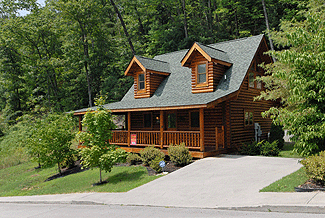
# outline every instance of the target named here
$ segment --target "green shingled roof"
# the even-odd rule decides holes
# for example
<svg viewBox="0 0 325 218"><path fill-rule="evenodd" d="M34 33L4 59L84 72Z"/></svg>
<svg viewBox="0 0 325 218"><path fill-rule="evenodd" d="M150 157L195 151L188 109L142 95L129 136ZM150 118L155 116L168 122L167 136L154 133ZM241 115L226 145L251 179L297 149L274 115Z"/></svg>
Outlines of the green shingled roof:
<svg viewBox="0 0 325 218"><path fill-rule="evenodd" d="M170 70L169 63L162 61L148 58L135 55L135 56L140 63L148 70L152 70L154 71L167 73L171 73Z"/></svg>
<svg viewBox="0 0 325 218"><path fill-rule="evenodd" d="M231 62L229 58L227 53L226 52L216 48L200 44L201 43L196 42L199 47L200 45L200 49L201 47L203 51L204 51L212 58L223 61L228 63L232 63Z"/></svg>
<svg viewBox="0 0 325 218"><path fill-rule="evenodd" d="M134 97L134 87L132 86L121 101L104 105L105 108L113 110L120 109L120 110L162 107L182 106L193 105L204 105L219 99L235 92L239 90L244 78L264 36L262 35L255 36L218 43L207 46L200 46L211 56L213 52L219 57L213 56L219 60L221 53L223 58L229 57L229 62L233 65L225 72L226 78L222 78L214 92L192 94L191 89L191 69L186 67L182 67L180 62L187 53L188 49L156 56L154 59L141 58L140 62L148 66L152 63L163 63L163 68L167 66L165 63L169 64L170 75L162 82L152 97L136 99ZM74 112L83 112L88 109L82 109ZM149 61L145 63L146 60L151 60Z"/></svg>

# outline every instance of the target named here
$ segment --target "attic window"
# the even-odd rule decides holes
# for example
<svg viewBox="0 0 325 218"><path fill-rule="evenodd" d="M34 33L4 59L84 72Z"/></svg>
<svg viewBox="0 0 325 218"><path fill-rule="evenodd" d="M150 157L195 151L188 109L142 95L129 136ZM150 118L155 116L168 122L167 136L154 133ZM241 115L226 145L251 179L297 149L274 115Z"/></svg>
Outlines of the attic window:
<svg viewBox="0 0 325 218"><path fill-rule="evenodd" d="M206 64L200 64L198 65L197 66L197 82L198 84L205 83L206 83L207 79L207 77Z"/></svg>
<svg viewBox="0 0 325 218"><path fill-rule="evenodd" d="M145 89L145 78L144 74L139 74L138 77L138 86L139 88L137 89L141 90Z"/></svg>

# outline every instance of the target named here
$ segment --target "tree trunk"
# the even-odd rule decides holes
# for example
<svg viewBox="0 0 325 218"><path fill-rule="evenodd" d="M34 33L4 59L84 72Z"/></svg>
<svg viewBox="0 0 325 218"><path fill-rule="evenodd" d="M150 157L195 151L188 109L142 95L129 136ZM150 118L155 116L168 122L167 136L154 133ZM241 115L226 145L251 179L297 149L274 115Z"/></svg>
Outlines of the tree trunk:
<svg viewBox="0 0 325 218"><path fill-rule="evenodd" d="M102 183L102 176L101 169L99 167L100 175L100 183Z"/></svg>
<svg viewBox="0 0 325 218"><path fill-rule="evenodd" d="M186 16L188 15L186 15L185 0L181 0L182 7L183 11L184 21L184 28L185 38L188 38L187 22Z"/></svg>
<svg viewBox="0 0 325 218"><path fill-rule="evenodd" d="M134 7L137 17L139 25L139 29L142 35L145 35L146 33L144 29L140 15L137 9L136 5L134 5Z"/></svg>
<svg viewBox="0 0 325 218"><path fill-rule="evenodd" d="M264 13L266 24L268 35L270 45L271 51L275 51L274 50L273 42L272 42L270 30L268 18L266 8L265 2L266 1L262 0L262 2ZM274 57L273 56L272 54L273 63L274 62L276 61Z"/></svg>
<svg viewBox="0 0 325 218"><path fill-rule="evenodd" d="M122 26L125 34L127 38L129 45L134 56L136 54L134 48L130 37L126 28L126 26L122 17L118 9L113 0L110 0L111 3L117 15L118 16Z"/></svg>

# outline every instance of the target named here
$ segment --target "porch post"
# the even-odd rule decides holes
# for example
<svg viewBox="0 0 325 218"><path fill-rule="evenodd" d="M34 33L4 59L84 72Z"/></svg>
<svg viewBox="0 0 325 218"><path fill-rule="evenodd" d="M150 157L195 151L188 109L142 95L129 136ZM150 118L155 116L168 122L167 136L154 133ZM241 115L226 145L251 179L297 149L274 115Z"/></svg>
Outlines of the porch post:
<svg viewBox="0 0 325 218"><path fill-rule="evenodd" d="M82 131L82 122L81 124L82 120L82 115L79 115L79 131Z"/></svg>
<svg viewBox="0 0 325 218"><path fill-rule="evenodd" d="M204 151L205 147L204 149L204 109L202 108L201 107L199 111L200 123L200 151Z"/></svg>
<svg viewBox="0 0 325 218"><path fill-rule="evenodd" d="M160 146L162 150L163 148L163 137L164 123L164 114L162 110L160 112Z"/></svg>
<svg viewBox="0 0 325 218"><path fill-rule="evenodd" d="M131 112L128 112L127 115L127 122L128 136L128 145L130 148L131 144L131 137L130 139L131 135L130 137L131 133L130 135L131 129Z"/></svg>

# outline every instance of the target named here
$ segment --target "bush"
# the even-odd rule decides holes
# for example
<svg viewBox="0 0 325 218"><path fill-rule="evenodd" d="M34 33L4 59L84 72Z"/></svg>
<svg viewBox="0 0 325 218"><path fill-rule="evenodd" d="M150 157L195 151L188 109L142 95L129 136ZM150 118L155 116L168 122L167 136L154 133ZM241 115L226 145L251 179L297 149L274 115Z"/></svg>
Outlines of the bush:
<svg viewBox="0 0 325 218"><path fill-rule="evenodd" d="M260 155L261 153L261 145L263 141L262 141L258 143L254 141L251 143L246 143L241 146L239 150L239 153L242 155L252 155L250 156Z"/></svg>
<svg viewBox="0 0 325 218"><path fill-rule="evenodd" d="M148 147L147 147L140 152L141 158L144 164L148 166L152 160L156 159L156 157L158 157L163 160L165 156L165 154L158 149L152 146Z"/></svg>
<svg viewBox="0 0 325 218"><path fill-rule="evenodd" d="M142 162L142 160L140 156L138 154L134 153L129 153L126 159L126 162L131 165L134 165L138 163Z"/></svg>
<svg viewBox="0 0 325 218"><path fill-rule="evenodd" d="M275 141L271 143L267 141L263 141L257 142L253 141L252 143L248 144L243 144L240 148L239 153L243 155L249 155L254 156L258 155L269 156L278 156L280 150L277 145L277 141Z"/></svg>
<svg viewBox="0 0 325 218"><path fill-rule="evenodd" d="M157 156L156 158L151 161L150 160L149 166L158 173L161 173L162 172L162 168L160 167L159 163L164 160L164 158Z"/></svg>
<svg viewBox="0 0 325 218"><path fill-rule="evenodd" d="M269 142L272 143L275 141L277 141L277 145L278 145L277 147L281 150L283 149L284 143L284 138L283 140L284 135L285 135L283 130L283 126L277 125L276 125L272 123L271 127L270 134Z"/></svg>
<svg viewBox="0 0 325 218"><path fill-rule="evenodd" d="M276 140L271 143L267 141L265 141L262 143L261 150L261 155L266 156L278 156L280 151L280 149L278 147L277 140Z"/></svg>
<svg viewBox="0 0 325 218"><path fill-rule="evenodd" d="M304 165L306 173L309 178L313 179L317 182L318 182L324 185L325 183L325 151L321 151L318 155L314 155L307 158L301 161L302 164Z"/></svg>
<svg viewBox="0 0 325 218"><path fill-rule="evenodd" d="M186 148L184 143L179 144L181 145L170 145L170 147L168 149L169 156L171 161L175 163L176 165L180 166L184 166L188 164L192 161L192 157L190 153L189 154L189 150L187 147Z"/></svg>

